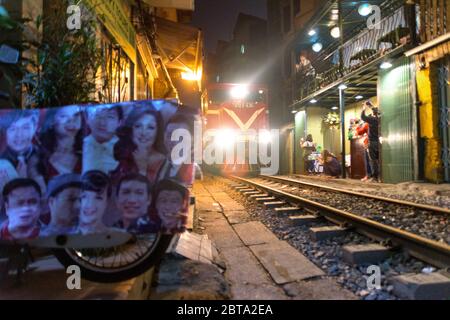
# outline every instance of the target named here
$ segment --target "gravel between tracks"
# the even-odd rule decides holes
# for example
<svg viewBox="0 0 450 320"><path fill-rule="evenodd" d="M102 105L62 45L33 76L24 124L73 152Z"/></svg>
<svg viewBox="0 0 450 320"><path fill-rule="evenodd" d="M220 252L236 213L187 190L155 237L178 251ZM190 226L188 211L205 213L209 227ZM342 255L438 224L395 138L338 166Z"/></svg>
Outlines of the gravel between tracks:
<svg viewBox="0 0 450 320"><path fill-rule="evenodd" d="M346 263L342 260L342 246L348 244L356 244L371 243L371 240L354 232L348 232L343 236L323 241L315 242L310 239L307 226L298 226L294 227L289 225L288 215L280 215L272 210L267 210L261 205L249 200L241 194L228 186L229 180L222 178L216 178L214 183L220 184L226 187L227 192L230 196L244 205L252 219L261 221L280 239L286 241L301 252L330 276L336 277L336 281L365 300L388 300L399 299L392 294L393 286L387 281L391 277L406 273L420 273L425 268L430 266L402 252L396 253L390 258L385 260L379 266L381 270L381 289L375 289L369 290L367 286L367 279L369 275L367 269L369 265L353 266ZM313 226L330 225L324 222Z"/></svg>
<svg viewBox="0 0 450 320"><path fill-rule="evenodd" d="M378 200L368 198L364 198L342 193L326 190L319 187L301 186L288 186L263 179L253 179L253 181L298 196L342 210L359 215L366 218L419 235L426 238L444 243L450 244L450 227L449 223L450 217L448 214L434 212L402 205L394 204ZM356 200L361 199L361 201Z"/></svg>

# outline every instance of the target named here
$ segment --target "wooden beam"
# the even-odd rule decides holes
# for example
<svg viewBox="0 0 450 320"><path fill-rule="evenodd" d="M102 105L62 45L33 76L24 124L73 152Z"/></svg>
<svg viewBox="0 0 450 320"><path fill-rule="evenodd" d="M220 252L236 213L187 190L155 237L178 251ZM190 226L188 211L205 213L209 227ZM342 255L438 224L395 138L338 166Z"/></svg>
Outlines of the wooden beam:
<svg viewBox="0 0 450 320"><path fill-rule="evenodd" d="M433 38L435 38L439 35L438 18L438 0L432 0L432 9L433 13L432 17L433 33Z"/></svg>
<svg viewBox="0 0 450 320"><path fill-rule="evenodd" d="M426 37L425 41L429 41L432 39L431 32L431 12L430 8L431 4L431 0L427 0L426 3L425 7L424 5L424 11L421 13L425 15L425 23Z"/></svg>
<svg viewBox="0 0 450 320"><path fill-rule="evenodd" d="M445 5L446 3L445 10L447 14L446 23L445 30L446 28L446 33L449 33L450 31L450 0L445 0Z"/></svg>

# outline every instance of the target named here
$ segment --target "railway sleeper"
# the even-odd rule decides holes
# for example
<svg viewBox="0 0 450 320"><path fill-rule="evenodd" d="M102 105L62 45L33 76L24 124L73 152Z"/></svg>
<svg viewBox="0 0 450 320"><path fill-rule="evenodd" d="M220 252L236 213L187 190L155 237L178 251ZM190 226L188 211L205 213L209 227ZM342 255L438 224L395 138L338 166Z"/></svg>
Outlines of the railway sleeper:
<svg viewBox="0 0 450 320"><path fill-rule="evenodd" d="M413 300L446 300L450 299L450 278L448 274L437 272L427 273L413 274L413 273L396 276L388 280L394 286L393 292L396 296Z"/></svg>
<svg viewBox="0 0 450 320"><path fill-rule="evenodd" d="M386 259L390 257L391 251L387 248L381 245L377 244L358 244L356 245L347 245L342 248L343 260L348 263L353 265L370 264L375 264L381 262Z"/></svg>
<svg viewBox="0 0 450 320"><path fill-rule="evenodd" d="M300 226L307 225L315 223L318 223L320 220L320 218L316 216L310 215L298 215L294 216L289 216L289 218L288 218L292 226Z"/></svg>
<svg viewBox="0 0 450 320"><path fill-rule="evenodd" d="M263 203L268 201L272 201L276 200L276 198L271 196L267 196L269 197L256 198L255 200L258 202L263 202Z"/></svg>
<svg viewBox="0 0 450 320"><path fill-rule="evenodd" d="M240 189L238 190L239 192L244 193L248 192L257 191L253 188L248 188L244 189Z"/></svg>
<svg viewBox="0 0 450 320"><path fill-rule="evenodd" d="M265 202L263 203L266 209L267 208L273 208L281 206L286 204L286 202L282 201L268 201L270 202Z"/></svg>
<svg viewBox="0 0 450 320"><path fill-rule="evenodd" d="M293 206L291 207L284 207L276 208L274 209L276 213L283 214L297 213L301 213L302 212L302 208Z"/></svg>
<svg viewBox="0 0 450 320"><path fill-rule="evenodd" d="M312 215L316 216L320 216L320 212L317 210L309 208L304 208L305 211L310 213Z"/></svg>
<svg viewBox="0 0 450 320"><path fill-rule="evenodd" d="M269 194L265 193L258 193L260 194L255 194L249 195L249 198L252 199L262 198L267 197L265 198L269 197Z"/></svg>
<svg viewBox="0 0 450 320"><path fill-rule="evenodd" d="M244 195L247 196L259 194L261 194L261 192L257 190L253 190L255 191L251 191L243 192Z"/></svg>
<svg viewBox="0 0 450 320"><path fill-rule="evenodd" d="M311 239L314 241L320 241L332 238L343 236L348 230L347 228L343 228L338 226L327 226L323 227L313 227L309 229Z"/></svg>

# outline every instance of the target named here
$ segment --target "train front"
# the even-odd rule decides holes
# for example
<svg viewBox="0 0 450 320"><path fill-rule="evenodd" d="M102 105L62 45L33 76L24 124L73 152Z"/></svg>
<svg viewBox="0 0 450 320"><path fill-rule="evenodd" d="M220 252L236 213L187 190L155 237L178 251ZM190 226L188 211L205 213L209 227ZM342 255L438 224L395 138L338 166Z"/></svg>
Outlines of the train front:
<svg viewBox="0 0 450 320"><path fill-rule="evenodd" d="M205 120L204 147L205 145L204 155L210 160L206 168L215 174L244 176L254 174L259 174L261 165L258 156L259 149L265 142L269 143L270 137L268 130L268 118L267 87L263 85L223 84L216 83L208 86L203 98L203 112Z"/></svg>

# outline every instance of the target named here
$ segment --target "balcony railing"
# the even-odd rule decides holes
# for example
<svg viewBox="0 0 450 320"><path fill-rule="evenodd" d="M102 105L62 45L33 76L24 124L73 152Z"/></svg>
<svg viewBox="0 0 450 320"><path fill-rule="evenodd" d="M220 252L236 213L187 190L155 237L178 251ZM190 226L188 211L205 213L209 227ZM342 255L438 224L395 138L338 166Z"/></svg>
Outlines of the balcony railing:
<svg viewBox="0 0 450 320"><path fill-rule="evenodd" d="M445 34L450 32L450 2L445 0L419 0L420 14L420 37L421 43L425 43Z"/></svg>
<svg viewBox="0 0 450 320"><path fill-rule="evenodd" d="M366 65L370 62L385 55L401 46L411 42L411 34L405 12L405 8L402 3L395 8L391 8L391 13L383 18L378 25L371 29L365 27L357 34L340 46L332 44L318 56L315 60L311 62L315 70L315 76L301 74L297 74L295 87L296 89L296 102L300 101L317 91L327 86L345 76Z"/></svg>

